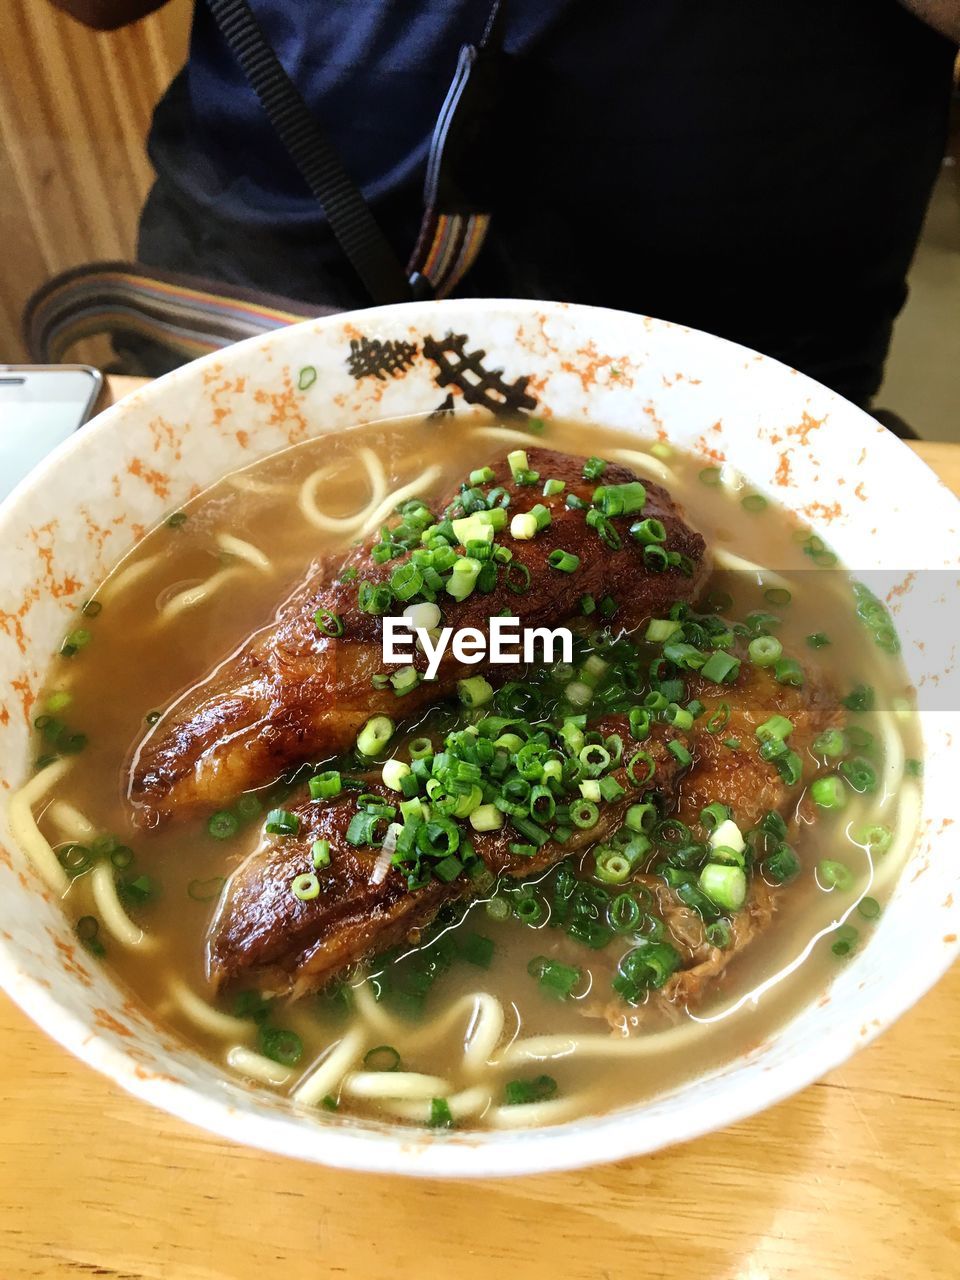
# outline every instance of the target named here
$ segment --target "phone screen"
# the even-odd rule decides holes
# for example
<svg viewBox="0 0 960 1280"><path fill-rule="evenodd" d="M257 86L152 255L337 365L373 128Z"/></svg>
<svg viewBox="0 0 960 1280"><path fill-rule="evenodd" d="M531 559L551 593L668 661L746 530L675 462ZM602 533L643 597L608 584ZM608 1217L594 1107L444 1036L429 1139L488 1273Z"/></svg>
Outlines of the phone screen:
<svg viewBox="0 0 960 1280"><path fill-rule="evenodd" d="M0 501L4 498L29 471L82 424L89 415L99 391L101 379L96 370L77 367L54 369L6 368L0 365Z"/></svg>

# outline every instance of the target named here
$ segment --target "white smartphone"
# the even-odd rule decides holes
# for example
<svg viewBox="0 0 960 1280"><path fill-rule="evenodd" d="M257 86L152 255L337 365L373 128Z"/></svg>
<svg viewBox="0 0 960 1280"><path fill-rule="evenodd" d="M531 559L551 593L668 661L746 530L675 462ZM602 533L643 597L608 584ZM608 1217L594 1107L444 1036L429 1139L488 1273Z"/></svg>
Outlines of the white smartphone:
<svg viewBox="0 0 960 1280"><path fill-rule="evenodd" d="M83 365L17 366L0 364L0 501L54 448L85 422L93 411L103 385L103 375L95 368Z"/></svg>

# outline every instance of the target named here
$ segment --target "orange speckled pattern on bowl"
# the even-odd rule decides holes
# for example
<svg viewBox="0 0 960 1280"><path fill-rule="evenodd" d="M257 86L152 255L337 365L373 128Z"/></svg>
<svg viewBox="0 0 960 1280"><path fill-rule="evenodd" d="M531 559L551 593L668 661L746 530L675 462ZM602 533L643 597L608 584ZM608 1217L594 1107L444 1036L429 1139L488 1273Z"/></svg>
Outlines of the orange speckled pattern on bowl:
<svg viewBox="0 0 960 1280"><path fill-rule="evenodd" d="M728 462L818 530L849 566L883 574L911 679L918 688L944 688L954 675L956 635L936 614L960 584L959 504L913 454L869 417L800 374L734 344L645 317L557 304L500 300L400 305L306 323L237 345L169 375L122 401L65 444L13 493L0 510L0 799L26 780L32 704L51 655L89 591L163 514L235 468L292 443L374 419L453 412L489 422L488 406L505 399L527 412L613 426L689 447L714 463ZM924 713L925 793L916 848L873 938L835 980L829 999L813 1004L764 1046L710 1077L653 1102L544 1130L469 1135L421 1134L368 1120L298 1112L287 1102L239 1083L180 1043L130 1000L77 944L63 915L4 828L0 834L0 983L52 1036L133 1093L199 1125L251 1145L345 1167L430 1175L485 1176L564 1168L645 1152L740 1119L809 1083L872 1038L928 989L957 953L960 924L958 796L951 743L959 726L955 702L944 696L945 709Z"/></svg>

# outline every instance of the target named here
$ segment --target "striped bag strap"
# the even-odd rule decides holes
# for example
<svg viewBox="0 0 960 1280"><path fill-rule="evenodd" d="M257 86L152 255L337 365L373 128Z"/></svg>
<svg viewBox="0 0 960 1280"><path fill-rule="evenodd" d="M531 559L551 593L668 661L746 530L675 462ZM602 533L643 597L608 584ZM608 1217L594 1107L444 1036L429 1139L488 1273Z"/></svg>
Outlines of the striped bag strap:
<svg viewBox="0 0 960 1280"><path fill-rule="evenodd" d="M23 317L23 335L31 360L39 364L59 363L77 340L99 334L132 334L155 342L187 361L242 339L336 310L254 290L135 264L113 261L85 264L55 276L29 299Z"/></svg>

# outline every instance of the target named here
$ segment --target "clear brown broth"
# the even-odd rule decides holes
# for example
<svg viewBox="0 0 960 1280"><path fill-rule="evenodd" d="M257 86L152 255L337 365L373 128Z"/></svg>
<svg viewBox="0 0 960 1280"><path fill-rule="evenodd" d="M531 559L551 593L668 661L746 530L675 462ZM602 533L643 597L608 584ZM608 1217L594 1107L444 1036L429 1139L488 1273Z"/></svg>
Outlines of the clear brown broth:
<svg viewBox="0 0 960 1280"><path fill-rule="evenodd" d="M227 1042L198 1028L170 997L170 980L177 976L213 1005L230 1012L232 997L214 995L204 974L204 938L216 904L192 899L189 885L229 874L260 837L257 820L228 843L211 839L202 821L184 822L147 835L135 830L123 798L124 770L150 710L164 707L265 623L313 558L343 550L345 543L310 526L297 508L296 489L309 473L343 458L345 465L320 492L329 513L351 513L367 500L367 473L349 460L363 444L378 452L393 486L405 483L428 461L441 465L444 478L424 497L436 497L476 466L514 446L474 437L470 427L456 419L377 424L305 443L256 463L243 474L280 492L252 493L225 480L188 503L185 523L154 528L114 572L114 581L134 563L157 558L143 577L109 600L89 626L93 640L75 658L54 660L47 691L68 690L73 700L64 717L90 739L51 799L68 800L100 831L113 833L136 852L133 871L147 874L160 891L148 905L131 913L159 943L149 955L106 942L105 962L145 1005L204 1053L223 1063ZM560 1096L579 1099L574 1110L588 1112L638 1101L708 1073L761 1042L804 1005L823 994L841 964L824 936L791 974L785 972L819 932L829 930L863 892L869 865L866 853L844 836L851 814L807 828L798 846L805 872L782 896L774 925L732 963L719 989L693 1013L707 1019L739 1005L694 1043L634 1060L578 1058L490 1076L496 1102L505 1079L548 1070L558 1081ZM797 539L797 523L771 502L761 513L745 512L738 495L700 482L704 460L675 451L669 462L672 494L707 540L791 578L793 596L779 633L785 652L828 666L838 691L864 681L876 687L882 705L912 697L902 664L874 647L855 617L846 574L815 575ZM434 985L422 1014L428 1020L460 996L482 989L498 997L506 1013L505 1037L560 1032L578 1036L608 1031L596 1014L610 998L594 992L566 1003L547 998L526 971L529 958L541 952L590 967L591 955L556 931L492 920L480 902L457 927L493 938L496 950L489 970L458 962ZM166 625L158 626L158 608L187 586L202 582L226 566L214 538L221 530L248 541L271 557L272 574L244 568L215 596ZM301 1035L305 1051L286 1088L290 1088L358 1016L310 997L283 1010L277 1021ZM551 421L539 442L582 456L638 447L634 436L596 427ZM405 1067L463 1084L461 1026L428 1050L401 1052ZM823 856L840 857L858 874L856 888L846 895L821 891L812 869ZM713 584L733 594L732 618L769 605L743 575L717 573ZM77 918L92 910L88 876L72 882L64 907ZM916 725L902 716L899 723L907 758L917 755ZM829 633L830 648L814 655L804 640L813 631ZM39 825L55 848L65 840L46 814ZM341 1100L344 1109L378 1113L378 1104ZM596 961L597 985L609 982L609 960ZM623 1005L624 1025L637 1021ZM864 938L870 927L853 915ZM648 1018L637 1034L657 1028ZM870 714L858 719L870 731Z"/></svg>

